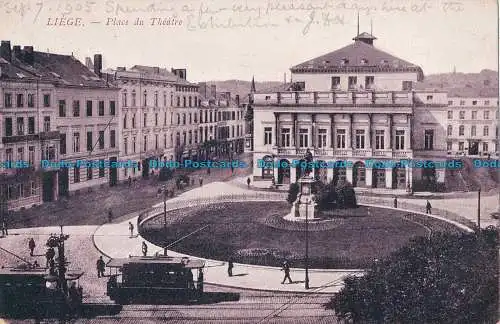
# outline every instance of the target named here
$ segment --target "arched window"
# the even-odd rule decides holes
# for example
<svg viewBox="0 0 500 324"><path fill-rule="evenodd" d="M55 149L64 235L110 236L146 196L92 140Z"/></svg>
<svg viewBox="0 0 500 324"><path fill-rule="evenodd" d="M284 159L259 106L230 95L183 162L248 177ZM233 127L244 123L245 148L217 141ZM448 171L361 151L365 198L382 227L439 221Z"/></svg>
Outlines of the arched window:
<svg viewBox="0 0 500 324"><path fill-rule="evenodd" d="M186 123L186 115L184 112L183 117L183 125L187 124Z"/></svg>
<svg viewBox="0 0 500 324"><path fill-rule="evenodd" d="M464 136L464 132L465 128L464 125L460 125L459 128L459 136Z"/></svg>
<svg viewBox="0 0 500 324"><path fill-rule="evenodd" d="M177 114L177 125L180 125L180 114Z"/></svg>
<svg viewBox="0 0 500 324"><path fill-rule="evenodd" d="M147 91L145 90L143 94L143 106L147 106Z"/></svg>

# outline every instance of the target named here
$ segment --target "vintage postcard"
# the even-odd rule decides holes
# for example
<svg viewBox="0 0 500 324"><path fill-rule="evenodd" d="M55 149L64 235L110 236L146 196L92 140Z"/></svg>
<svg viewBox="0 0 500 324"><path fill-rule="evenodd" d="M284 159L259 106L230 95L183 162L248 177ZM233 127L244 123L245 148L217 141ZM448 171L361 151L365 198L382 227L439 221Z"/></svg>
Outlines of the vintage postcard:
<svg viewBox="0 0 500 324"><path fill-rule="evenodd" d="M498 2L489 0L0 0L0 323L162 323L496 323L499 319L499 261L500 192Z"/></svg>

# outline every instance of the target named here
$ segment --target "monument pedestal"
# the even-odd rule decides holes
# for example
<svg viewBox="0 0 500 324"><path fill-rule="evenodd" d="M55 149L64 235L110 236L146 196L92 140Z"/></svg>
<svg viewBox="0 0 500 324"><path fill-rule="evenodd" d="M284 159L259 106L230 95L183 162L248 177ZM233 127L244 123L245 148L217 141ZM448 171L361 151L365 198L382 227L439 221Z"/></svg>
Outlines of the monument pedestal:
<svg viewBox="0 0 500 324"><path fill-rule="evenodd" d="M297 199L293 204L291 212L292 219L299 221L312 220L316 220L315 210L316 204L313 199L314 197L311 191L312 184L315 182L314 178L306 176L298 180L300 187L300 191L298 195Z"/></svg>

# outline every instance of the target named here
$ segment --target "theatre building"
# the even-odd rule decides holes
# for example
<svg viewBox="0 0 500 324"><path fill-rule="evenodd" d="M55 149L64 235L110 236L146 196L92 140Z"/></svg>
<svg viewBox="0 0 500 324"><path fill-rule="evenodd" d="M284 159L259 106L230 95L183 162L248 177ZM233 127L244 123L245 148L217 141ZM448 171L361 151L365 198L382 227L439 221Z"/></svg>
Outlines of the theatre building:
<svg viewBox="0 0 500 324"><path fill-rule="evenodd" d="M312 153L314 161L349 161L352 166L333 168L314 168L313 175L318 179L324 181L345 179L357 187L406 189L415 185L420 188L420 182L444 182L444 170L417 170L407 167L368 168L365 160L372 159L387 161L397 161L401 159L423 159L442 160L446 155L444 142L438 140L445 138L444 115L447 102L446 93L413 91L415 84L424 78L423 72L420 67L376 48L373 42L377 39L367 32L356 35L353 43L335 51L292 67L292 82L280 91L251 93L250 98L254 111L254 162L253 177L255 181L273 181L277 184L286 184L297 181L304 171L299 167L256 167L259 160L274 161L276 166L303 159L308 149Z"/></svg>

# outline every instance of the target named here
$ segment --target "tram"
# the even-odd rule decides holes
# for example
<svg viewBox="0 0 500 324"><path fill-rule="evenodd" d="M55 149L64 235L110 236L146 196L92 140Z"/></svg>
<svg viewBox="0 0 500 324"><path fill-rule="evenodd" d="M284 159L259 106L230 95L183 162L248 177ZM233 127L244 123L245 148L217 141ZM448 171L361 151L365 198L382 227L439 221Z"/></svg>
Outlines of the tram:
<svg viewBox="0 0 500 324"><path fill-rule="evenodd" d="M107 284L107 294L112 300L121 305L132 303L164 303L174 300L180 300L187 301L198 300L203 294L203 269L206 263L201 260L195 260L184 257L172 257L160 255L143 257L137 256L130 256L129 258L111 259L106 266L110 269L111 273L110 278ZM197 270L197 279L194 281L193 272Z"/></svg>
<svg viewBox="0 0 500 324"><path fill-rule="evenodd" d="M52 317L63 316L77 310L82 305L82 289L79 284L79 279L83 274L83 272L66 272L63 282L60 277L50 274L48 269L36 267L30 264L21 264L20 266L0 269L0 314L5 316L36 317Z"/></svg>

